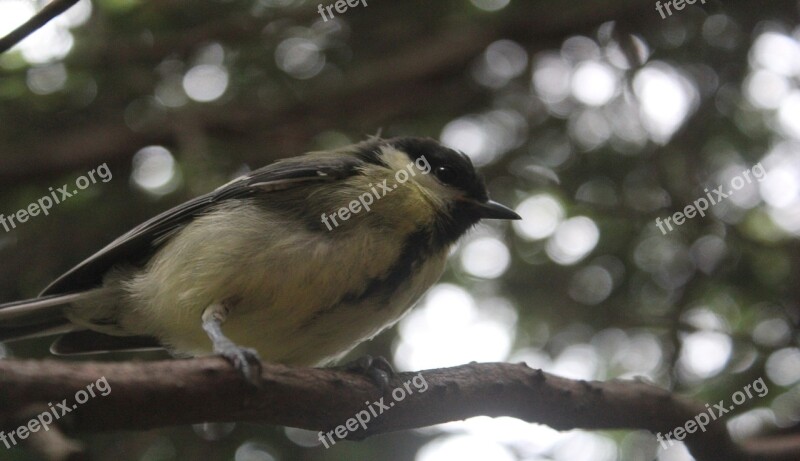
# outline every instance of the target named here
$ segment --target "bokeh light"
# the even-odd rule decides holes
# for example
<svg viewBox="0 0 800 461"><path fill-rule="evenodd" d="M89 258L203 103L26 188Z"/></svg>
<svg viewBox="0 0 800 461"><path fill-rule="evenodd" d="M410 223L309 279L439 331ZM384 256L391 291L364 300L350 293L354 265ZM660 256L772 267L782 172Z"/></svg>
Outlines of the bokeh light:
<svg viewBox="0 0 800 461"><path fill-rule="evenodd" d="M218 65L200 64L189 69L183 79L183 87L187 95L192 99L199 102L209 102L220 98L224 93L228 86L228 73L224 67Z"/></svg>
<svg viewBox="0 0 800 461"><path fill-rule="evenodd" d="M175 190L178 184L177 166L174 158L170 152L165 148L161 146L148 146L138 151L133 158L133 169L131 177L134 184L146 191L155 195L163 195Z"/></svg>
<svg viewBox="0 0 800 461"><path fill-rule="evenodd" d="M484 362L503 361L509 354L514 336L517 315L512 307L498 300L487 300L479 306L473 296L460 287L448 284L437 284L425 296L418 307L401 320L399 327L400 338L394 350L394 360L402 370L415 370L451 366L472 361Z"/></svg>
<svg viewBox="0 0 800 461"><path fill-rule="evenodd" d="M554 262L564 265L569 265L574 264L586 257L595 247L598 243L600 234L598 228L592 220L588 217L578 216L564 221L558 225L552 237L548 240L546 249L547 253Z"/></svg>

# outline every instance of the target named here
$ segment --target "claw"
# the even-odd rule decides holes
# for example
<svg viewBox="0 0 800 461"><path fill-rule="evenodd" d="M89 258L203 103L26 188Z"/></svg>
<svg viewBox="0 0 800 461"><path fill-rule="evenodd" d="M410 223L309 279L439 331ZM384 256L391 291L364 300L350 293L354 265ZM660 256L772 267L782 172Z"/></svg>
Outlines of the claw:
<svg viewBox="0 0 800 461"><path fill-rule="evenodd" d="M261 360L256 350L249 348L243 348L231 343L214 351L230 362L233 367L241 374L243 378L255 387L260 387L261 373L262 371Z"/></svg>
<svg viewBox="0 0 800 461"><path fill-rule="evenodd" d="M396 373L390 363L382 356L374 357L366 355L343 365L335 368L364 375L370 379L373 383L383 391L390 390L389 382Z"/></svg>

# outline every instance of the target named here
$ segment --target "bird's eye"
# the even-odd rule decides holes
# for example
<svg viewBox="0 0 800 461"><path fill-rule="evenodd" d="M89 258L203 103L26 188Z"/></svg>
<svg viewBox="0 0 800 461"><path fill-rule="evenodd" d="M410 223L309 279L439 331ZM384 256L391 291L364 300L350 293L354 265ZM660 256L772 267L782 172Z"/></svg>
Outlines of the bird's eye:
<svg viewBox="0 0 800 461"><path fill-rule="evenodd" d="M440 166L435 169L435 175L442 183L449 184L453 184L456 178L455 172L451 168Z"/></svg>

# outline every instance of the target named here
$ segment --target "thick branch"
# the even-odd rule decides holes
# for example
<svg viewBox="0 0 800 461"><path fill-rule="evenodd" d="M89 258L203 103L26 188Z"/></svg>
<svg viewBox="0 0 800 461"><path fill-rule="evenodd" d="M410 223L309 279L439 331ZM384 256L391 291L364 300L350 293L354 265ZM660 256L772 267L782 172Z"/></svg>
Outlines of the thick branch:
<svg viewBox="0 0 800 461"><path fill-rule="evenodd" d="M0 39L0 54L6 52L29 35L42 27L51 20L65 11L78 2L80 0L54 0L27 21L4 37Z"/></svg>
<svg viewBox="0 0 800 461"><path fill-rule="evenodd" d="M50 402L73 401L75 393L104 376L111 388L107 396L93 398L70 413L72 429L86 431L148 428L210 421L255 421L315 430L329 430L343 423L383 396L366 378L346 372L327 369L290 368L265 363L262 388L257 390L248 387L223 359L211 358L140 363L67 363L55 361L0 361L0 428L9 430L21 424L18 416L34 405ZM425 392L416 391L370 422L366 430L354 433L354 438L458 420L479 415L516 417L526 421L546 424L557 429L642 429L665 433L706 411L704 406L645 383L630 381L589 382L564 379L518 364L490 363L424 371L422 375L428 387ZM709 425L706 432L690 434L685 441L697 460L791 460L800 458L800 442L787 439L738 446L729 439L724 422L716 421ZM394 378L391 388L397 388L415 375L403 372ZM392 396L386 393L384 402L393 402Z"/></svg>

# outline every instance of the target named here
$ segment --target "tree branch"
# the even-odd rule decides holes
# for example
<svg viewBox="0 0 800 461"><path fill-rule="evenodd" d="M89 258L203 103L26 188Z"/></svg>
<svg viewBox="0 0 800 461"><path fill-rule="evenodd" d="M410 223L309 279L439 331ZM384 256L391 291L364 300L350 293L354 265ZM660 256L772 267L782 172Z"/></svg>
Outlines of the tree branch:
<svg viewBox="0 0 800 461"><path fill-rule="evenodd" d="M27 21L4 37L0 39L0 55L10 49L25 38L68 9L80 0L53 0Z"/></svg>
<svg viewBox="0 0 800 461"><path fill-rule="evenodd" d="M135 363L119 363L0 360L0 428L7 432L26 422L12 415L28 414L31 406L64 401L74 402L75 393L104 376L111 389L107 396L91 398L70 413L70 428L81 431L139 429L213 421L254 421L329 432L368 407L364 403L378 401L383 395L367 379L358 375L331 369L292 368L264 363L263 386L259 389L251 389L224 360L216 357L199 359ZM515 417L526 421L546 424L556 429L642 429L665 433L706 411L704 406L651 385L635 381L586 382L564 379L518 364L485 363L421 372L428 387L424 393L421 385L389 410L369 421L366 430L353 431L354 438L454 421L478 415ZM786 438L735 444L728 435L724 421L714 421L702 432L691 433L684 441L697 460L786 461L800 459L800 440ZM417 374L401 373L392 379L391 388L397 389ZM388 393L383 396L386 404L395 400Z"/></svg>

